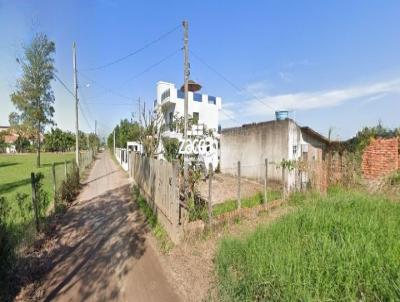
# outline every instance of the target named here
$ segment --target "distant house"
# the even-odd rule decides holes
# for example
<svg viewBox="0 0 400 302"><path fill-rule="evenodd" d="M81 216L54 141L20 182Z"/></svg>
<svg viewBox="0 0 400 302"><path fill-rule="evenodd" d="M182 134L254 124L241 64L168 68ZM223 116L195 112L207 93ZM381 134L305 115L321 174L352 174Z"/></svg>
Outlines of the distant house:
<svg viewBox="0 0 400 302"><path fill-rule="evenodd" d="M220 137L221 151L220 157L221 171L224 173L236 174L237 161L241 161L241 175L247 177L261 180L265 178L265 159L268 159L269 163L276 163L268 168L268 180L282 181L282 174L281 170L276 168L283 159L288 160L297 160L301 159L309 161L322 161L325 155L326 149L329 143L328 139L315 131L308 127L301 127L296 122L291 119L283 119L251 124L247 124L239 127L223 129ZM293 186L295 182L295 176L289 173L287 181L289 187Z"/></svg>
<svg viewBox="0 0 400 302"><path fill-rule="evenodd" d="M16 151L14 142L18 139L18 135L10 131L10 127L8 126L0 126L0 133L2 132L6 132L6 134L4 136L4 140L7 145L8 145L5 150L7 154L8 153L15 153Z"/></svg>
<svg viewBox="0 0 400 302"><path fill-rule="evenodd" d="M4 136L5 143L9 146L6 149L6 153L14 153L16 152L16 148L15 143L19 137L19 134L14 131L10 126L0 126L0 133L3 132L7 132ZM24 137L28 140L31 145L33 145L35 140L30 136L25 134ZM44 140L44 136L41 132L40 137L41 142L45 141Z"/></svg>

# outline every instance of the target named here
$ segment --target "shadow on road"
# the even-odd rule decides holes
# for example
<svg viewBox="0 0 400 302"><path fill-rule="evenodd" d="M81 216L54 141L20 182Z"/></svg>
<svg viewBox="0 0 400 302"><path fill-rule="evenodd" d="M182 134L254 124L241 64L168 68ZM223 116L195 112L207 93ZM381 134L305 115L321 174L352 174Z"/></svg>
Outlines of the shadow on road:
<svg viewBox="0 0 400 302"><path fill-rule="evenodd" d="M144 219L138 212L135 204L130 201L130 185L124 185L94 198L83 202L71 208L58 221L51 237L48 251L39 255L42 271L37 277L42 279L45 286L44 292L32 293L32 300L52 301L68 291L68 296L77 296L81 302L87 299L108 301L113 300L119 300L120 292L116 280L121 279L132 267L133 259L138 259L145 253L145 236L148 231ZM32 258L27 263L32 263Z"/></svg>

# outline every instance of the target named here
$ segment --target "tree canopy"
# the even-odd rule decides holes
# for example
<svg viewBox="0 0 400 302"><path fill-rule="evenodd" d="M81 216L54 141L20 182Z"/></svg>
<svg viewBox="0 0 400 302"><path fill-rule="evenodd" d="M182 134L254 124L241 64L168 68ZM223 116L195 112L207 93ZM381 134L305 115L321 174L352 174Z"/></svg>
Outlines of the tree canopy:
<svg viewBox="0 0 400 302"><path fill-rule="evenodd" d="M37 34L33 39L30 45L24 48L24 57L16 60L20 63L22 70L22 76L17 82L16 91L11 94L11 100L18 112L10 115L10 121L11 118L27 130L35 133L37 153L37 166L40 166L40 153L41 135L44 131L46 125L54 124L53 118L54 112L54 94L51 87L51 81L54 77L55 72L53 55L55 52L55 43L49 40L45 34Z"/></svg>

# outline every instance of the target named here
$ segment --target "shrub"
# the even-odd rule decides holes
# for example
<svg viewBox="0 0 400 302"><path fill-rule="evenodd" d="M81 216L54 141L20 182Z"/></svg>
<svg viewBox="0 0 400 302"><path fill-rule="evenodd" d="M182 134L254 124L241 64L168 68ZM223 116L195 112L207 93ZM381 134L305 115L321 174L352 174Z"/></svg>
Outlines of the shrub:
<svg viewBox="0 0 400 302"><path fill-rule="evenodd" d="M36 199L38 215L40 219L44 218L46 215L46 211L49 205L50 201L49 197L48 196L48 192L44 190L43 186L43 182L44 176L42 173L38 173L35 175L35 179Z"/></svg>
<svg viewBox="0 0 400 302"><path fill-rule="evenodd" d="M5 293L6 289L6 285L4 284L6 277L10 270L12 266L14 258L14 243L10 229L6 222L6 219L9 214L10 209L8 205L5 197L0 196L0 300Z"/></svg>
<svg viewBox="0 0 400 302"><path fill-rule="evenodd" d="M69 203L73 201L78 193L78 192L80 185L80 180L79 169L76 168L76 165L73 165L73 169L72 167L71 173L68 174L66 179L61 183L60 187L57 192L56 198L59 204L60 202Z"/></svg>
<svg viewBox="0 0 400 302"><path fill-rule="evenodd" d="M22 193L18 192L15 197L20 213L20 217L21 216L24 223L26 223L30 215L29 214L33 212L32 203L28 200L29 196L29 195L25 193Z"/></svg>
<svg viewBox="0 0 400 302"><path fill-rule="evenodd" d="M298 203L299 209L284 217L274 224L261 227L244 239L226 239L220 244L216 259L221 299L229 301L381 301L394 301L400 299L400 205L381 198L360 193L342 191L335 188L325 198L308 195L306 202Z"/></svg>

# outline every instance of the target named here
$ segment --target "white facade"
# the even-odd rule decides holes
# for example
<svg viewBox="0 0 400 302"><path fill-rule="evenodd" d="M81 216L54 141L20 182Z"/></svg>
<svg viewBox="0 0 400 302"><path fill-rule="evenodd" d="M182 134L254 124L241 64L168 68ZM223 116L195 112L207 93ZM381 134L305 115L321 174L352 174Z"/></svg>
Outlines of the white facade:
<svg viewBox="0 0 400 302"><path fill-rule="evenodd" d="M143 147L141 143L139 142L133 141L131 142L127 142L127 150L129 150L129 152L133 152L141 154L143 154Z"/></svg>
<svg viewBox="0 0 400 302"><path fill-rule="evenodd" d="M163 137L167 137L180 139L183 137L183 133L174 127L175 118L184 117L184 92L176 88L175 84L161 81L157 83L157 97L154 104L155 110L161 117L161 129ZM212 131L215 138L219 138L218 130L219 128L219 111L221 108L221 97L216 97L196 92L192 92L188 91L188 115L197 120L196 125L192 125L192 129L188 129L188 136L196 136L203 135L203 129ZM218 161L218 154L216 154L216 159L212 160L214 168L216 168ZM163 148L161 145L159 152L163 153Z"/></svg>
<svg viewBox="0 0 400 302"><path fill-rule="evenodd" d="M205 94L189 92L188 95L188 114L192 117L198 114L198 124L203 125L208 129L212 129L217 135L219 123L219 111L221 108L221 98L210 96ZM169 125L174 121L172 120L176 115L183 117L184 115L184 93L176 88L175 84L160 81L157 84L157 97L155 105L156 110L161 110L162 105L165 109L163 119L163 124Z"/></svg>

